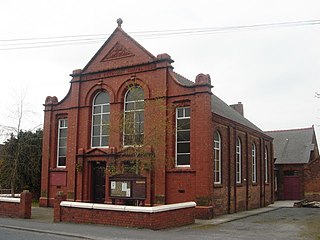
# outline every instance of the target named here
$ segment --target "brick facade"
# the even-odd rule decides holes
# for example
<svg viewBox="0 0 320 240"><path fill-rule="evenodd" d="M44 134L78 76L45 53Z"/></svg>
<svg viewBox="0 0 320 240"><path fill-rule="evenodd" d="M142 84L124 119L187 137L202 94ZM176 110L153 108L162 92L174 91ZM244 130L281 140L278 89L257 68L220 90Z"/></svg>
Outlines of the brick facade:
<svg viewBox="0 0 320 240"><path fill-rule="evenodd" d="M142 204L146 206L192 201L196 201L199 211L198 217L211 218L215 215L235 212L265 206L273 202L273 181L272 160L268 161L270 171L268 172L270 181L265 184L264 175L265 167L263 163L264 149L267 148L269 159L273 159L272 139L260 131L214 113L215 106L212 100L211 81L209 75L199 74L193 83L173 71L172 60L168 54L152 55L129 36L118 26L115 31L85 67L83 70L73 70L70 90L66 97L58 103L57 97L46 97L45 108L41 190L40 206L53 206L55 194L59 191L65 192L69 201L94 202L93 170L95 162L106 164L105 189L105 203L111 203L109 179L113 166L120 172L125 161L135 161L135 149L123 147L123 114L125 94L129 86L138 85L144 90L144 143L141 147L145 157L139 158L144 165L139 174L146 178L146 197ZM91 148L92 105L94 98L101 91L109 92L110 100L110 127L109 146L105 148ZM190 167L175 167L176 151L176 111L177 107L191 107L190 126ZM62 118L68 118L66 168L57 168L57 143L58 121ZM213 185L213 137L216 130L220 133L222 140L222 182L218 185ZM235 184L235 141L238 136L242 141L242 184ZM254 185L250 180L251 143L255 141L257 148L257 170L258 180Z"/></svg>

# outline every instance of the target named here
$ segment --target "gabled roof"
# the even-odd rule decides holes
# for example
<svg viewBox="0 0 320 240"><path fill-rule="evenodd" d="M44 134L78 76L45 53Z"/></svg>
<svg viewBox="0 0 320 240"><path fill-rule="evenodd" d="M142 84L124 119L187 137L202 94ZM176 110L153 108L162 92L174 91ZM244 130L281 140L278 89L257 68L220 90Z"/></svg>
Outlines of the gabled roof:
<svg viewBox="0 0 320 240"><path fill-rule="evenodd" d="M264 132L268 135L274 138L273 144L274 146L274 156L276 160L275 164L307 164L310 160L310 154L315 148L315 144L316 144L314 128L310 126L310 128L295 129L287 130L270 131Z"/></svg>
<svg viewBox="0 0 320 240"><path fill-rule="evenodd" d="M218 115L231 120L245 126L257 131L263 133L263 131L247 119L238 112L231 107L215 95L214 94L211 96L211 100L212 106L211 104L212 110L212 112Z"/></svg>
<svg viewBox="0 0 320 240"><path fill-rule="evenodd" d="M132 66L144 63L152 62L156 58L154 56L130 36L121 28L121 24L118 23L118 26L98 51L87 64L83 69L82 73L96 72L127 66Z"/></svg>
<svg viewBox="0 0 320 240"><path fill-rule="evenodd" d="M211 107L212 107L211 111L216 114L223 117L233 121L250 128L259 132L264 133L263 131L243 116L219 98L216 95L212 94L211 99ZM181 84L187 86L191 86L195 83L191 81L179 74L175 72L173 72L175 79Z"/></svg>

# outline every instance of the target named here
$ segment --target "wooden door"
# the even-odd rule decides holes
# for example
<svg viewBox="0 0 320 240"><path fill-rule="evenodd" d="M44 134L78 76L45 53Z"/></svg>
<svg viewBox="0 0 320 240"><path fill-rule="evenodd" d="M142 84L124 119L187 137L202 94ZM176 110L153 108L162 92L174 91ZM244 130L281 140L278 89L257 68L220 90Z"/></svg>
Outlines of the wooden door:
<svg viewBox="0 0 320 240"><path fill-rule="evenodd" d="M105 191L106 171L106 164L103 162L94 162L92 168L92 176L93 196L93 201L97 203L104 203L105 199Z"/></svg>
<svg viewBox="0 0 320 240"><path fill-rule="evenodd" d="M284 176L284 187L283 185L284 191L284 200L299 200L301 199L300 188L300 180L299 176Z"/></svg>

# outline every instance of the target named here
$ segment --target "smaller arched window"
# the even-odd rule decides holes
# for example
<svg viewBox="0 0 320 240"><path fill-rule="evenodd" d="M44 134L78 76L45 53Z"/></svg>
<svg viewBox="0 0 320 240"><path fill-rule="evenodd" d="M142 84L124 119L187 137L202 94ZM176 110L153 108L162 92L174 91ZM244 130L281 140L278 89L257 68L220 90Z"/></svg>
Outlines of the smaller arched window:
<svg viewBox="0 0 320 240"><path fill-rule="evenodd" d="M123 142L124 146L142 145L144 140L144 93L143 89L139 86L133 86L128 89L125 96L124 109L124 123L123 138Z"/></svg>
<svg viewBox="0 0 320 240"><path fill-rule="evenodd" d="M239 137L237 138L236 147L236 183L241 183L242 181L242 163L241 146L241 141Z"/></svg>
<svg viewBox="0 0 320 240"><path fill-rule="evenodd" d="M257 181L257 168L256 153L256 146L254 142L252 145L252 155L251 153L252 159L252 183L256 183Z"/></svg>
<svg viewBox="0 0 320 240"><path fill-rule="evenodd" d="M214 135L214 184L221 184L222 181L221 180L222 171L221 160L221 137L218 131L216 131Z"/></svg>
<svg viewBox="0 0 320 240"><path fill-rule="evenodd" d="M265 165L265 183L268 183L269 179L268 172L269 174L268 164L269 160L268 162L268 150L266 146L265 149L264 157Z"/></svg>
<svg viewBox="0 0 320 240"><path fill-rule="evenodd" d="M107 147L109 144L109 136L110 128L109 130L110 120L110 98L108 93L104 92L99 92L95 97L93 101L92 114L92 131L91 146L94 147Z"/></svg>

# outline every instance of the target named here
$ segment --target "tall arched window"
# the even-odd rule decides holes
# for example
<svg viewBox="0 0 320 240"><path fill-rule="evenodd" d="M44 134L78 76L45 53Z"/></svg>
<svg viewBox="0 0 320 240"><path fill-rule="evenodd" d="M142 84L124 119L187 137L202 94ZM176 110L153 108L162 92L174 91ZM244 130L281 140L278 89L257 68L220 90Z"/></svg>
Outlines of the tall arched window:
<svg viewBox="0 0 320 240"><path fill-rule="evenodd" d="M109 135L110 129L109 131L110 119L110 98L108 93L104 92L99 92L95 97L93 101L92 114L92 131L91 146L94 147L107 147L109 144Z"/></svg>
<svg viewBox="0 0 320 240"><path fill-rule="evenodd" d="M221 138L219 133L217 130L214 135L214 183L217 184L221 184L221 173L222 169L221 162Z"/></svg>
<svg viewBox="0 0 320 240"><path fill-rule="evenodd" d="M242 181L242 173L241 175L242 167L242 162L241 147L241 143L240 138L237 138L236 147L236 183L241 183Z"/></svg>
<svg viewBox="0 0 320 240"><path fill-rule="evenodd" d="M252 147L252 155L251 153L252 159L252 183L256 183L257 179L257 168L256 153L256 146L253 142Z"/></svg>
<svg viewBox="0 0 320 240"><path fill-rule="evenodd" d="M265 149L264 157L265 163L265 183L268 183L269 179L268 174L268 151L266 146Z"/></svg>
<svg viewBox="0 0 320 240"><path fill-rule="evenodd" d="M141 145L143 144L144 136L144 94L143 89L139 86L131 86L126 93L125 97L124 108L124 121L123 142L124 146L128 146Z"/></svg>

